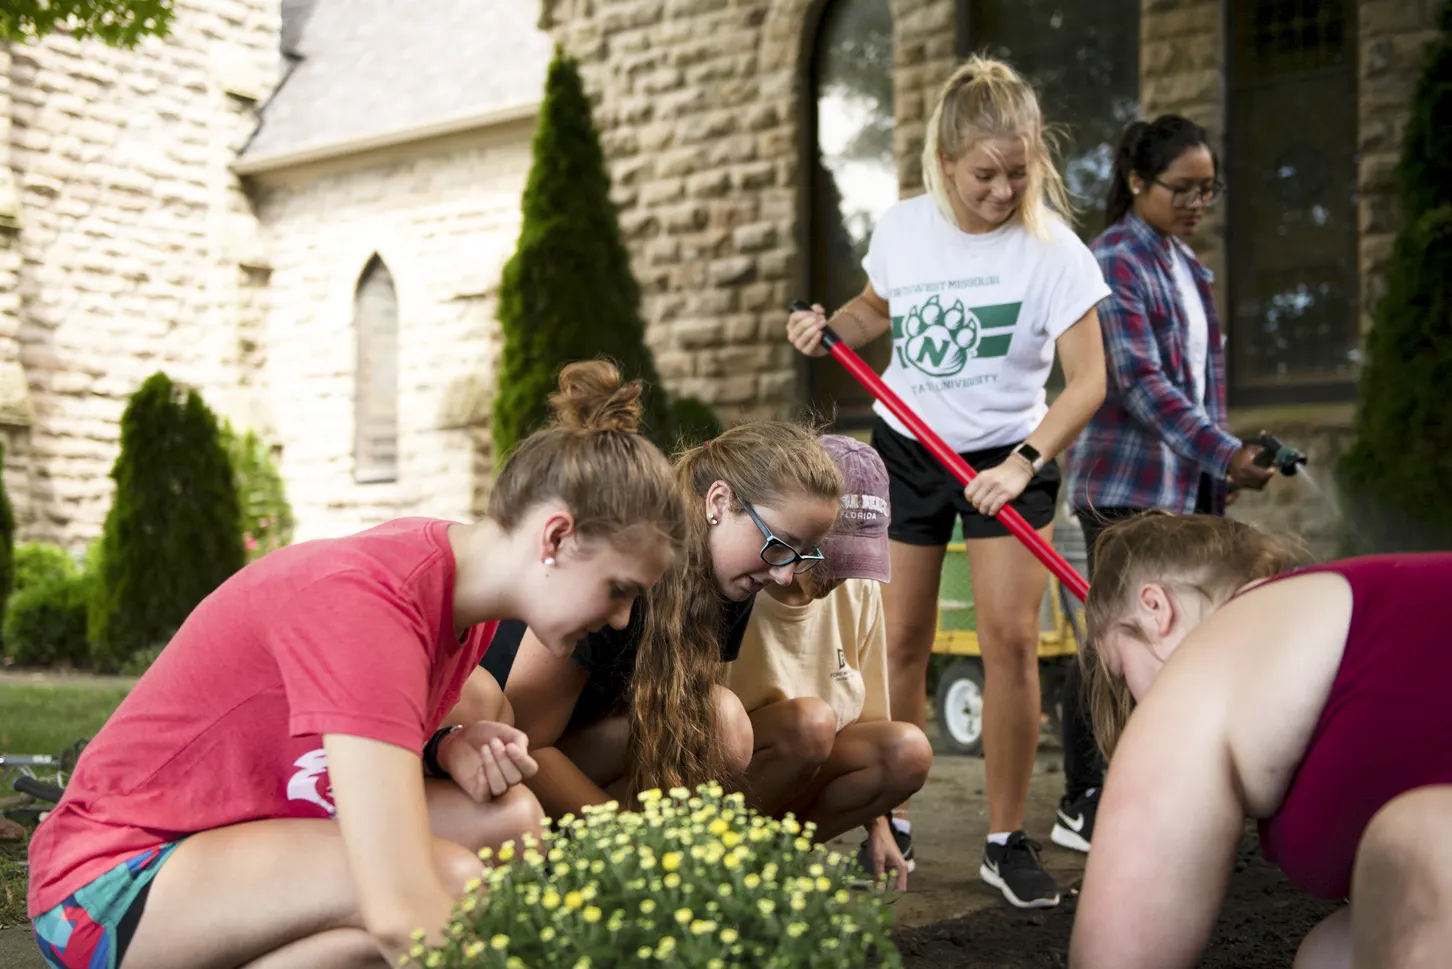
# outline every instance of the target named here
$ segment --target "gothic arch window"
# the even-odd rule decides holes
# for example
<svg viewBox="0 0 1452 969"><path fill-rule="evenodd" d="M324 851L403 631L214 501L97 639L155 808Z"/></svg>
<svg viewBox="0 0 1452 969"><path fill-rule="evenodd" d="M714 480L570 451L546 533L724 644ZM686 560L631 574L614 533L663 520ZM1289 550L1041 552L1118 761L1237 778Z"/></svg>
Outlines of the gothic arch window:
<svg viewBox="0 0 1452 969"><path fill-rule="evenodd" d="M1247 405L1351 399L1359 356L1356 195L1357 107L1356 4L1349 0L1291 3L1262 0L1233 0L1228 5L1228 148L1229 387L1232 403Z"/></svg>
<svg viewBox="0 0 1452 969"><path fill-rule="evenodd" d="M361 274L355 295L354 322L356 345L355 429L355 479L361 483L393 481L397 478L398 434L398 359L399 331L397 295L391 274L380 258L373 256Z"/></svg>
<svg viewBox="0 0 1452 969"><path fill-rule="evenodd" d="M809 218L810 233L808 287L813 299L832 312L862 291L867 281L862 265L874 223L900 196L893 145L893 32L888 0L829 0L820 11L809 58ZM809 398L822 415L834 419L839 430L865 427L870 420L872 399L834 359L824 358L809 363ZM879 373L888 363L891 339L886 335L858 351Z"/></svg>

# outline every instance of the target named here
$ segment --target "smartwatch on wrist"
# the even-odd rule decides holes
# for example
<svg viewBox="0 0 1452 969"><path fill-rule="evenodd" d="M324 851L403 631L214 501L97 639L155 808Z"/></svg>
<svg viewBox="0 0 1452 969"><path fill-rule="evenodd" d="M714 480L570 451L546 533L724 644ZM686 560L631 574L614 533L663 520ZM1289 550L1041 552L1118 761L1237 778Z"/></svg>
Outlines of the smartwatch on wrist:
<svg viewBox="0 0 1452 969"><path fill-rule="evenodd" d="M424 767L427 774L431 777L438 779L448 779L452 776L442 767L437 758L438 748L443 739L455 730L462 729L459 724L442 728L435 732L424 747L422 757Z"/></svg>
<svg viewBox="0 0 1452 969"><path fill-rule="evenodd" d="M1044 466L1045 462L1039 451L1026 441L1023 441L1012 453L1017 454L1025 458L1030 464L1035 475L1040 472Z"/></svg>

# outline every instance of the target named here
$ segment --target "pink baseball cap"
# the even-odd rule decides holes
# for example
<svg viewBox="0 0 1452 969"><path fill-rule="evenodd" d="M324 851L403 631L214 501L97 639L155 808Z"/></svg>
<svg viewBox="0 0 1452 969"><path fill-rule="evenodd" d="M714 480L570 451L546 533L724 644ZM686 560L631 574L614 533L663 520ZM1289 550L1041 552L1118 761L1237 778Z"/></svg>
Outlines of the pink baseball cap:
<svg viewBox="0 0 1452 969"><path fill-rule="evenodd" d="M889 541L887 531L890 520L888 476L883 460L870 445L844 435L823 435L820 440L844 476L845 485L837 522L823 543L824 564L835 579L864 578L886 583L890 581Z"/></svg>

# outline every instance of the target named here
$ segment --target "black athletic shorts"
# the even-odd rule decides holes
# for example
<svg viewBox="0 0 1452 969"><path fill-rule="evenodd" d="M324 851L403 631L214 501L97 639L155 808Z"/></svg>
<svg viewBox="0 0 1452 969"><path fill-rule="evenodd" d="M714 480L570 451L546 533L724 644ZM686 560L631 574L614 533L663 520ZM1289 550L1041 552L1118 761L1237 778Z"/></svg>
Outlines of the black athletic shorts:
<svg viewBox="0 0 1452 969"><path fill-rule="evenodd" d="M890 513L889 539L921 546L945 545L950 541L955 517L961 517L965 540L1009 536L1011 532L997 519L983 516L964 497L963 488L923 444L897 432L878 416L872 426L871 443L884 462L889 475ZM1056 462L1049 462L1032 478L1020 496L1009 503L1036 531L1053 522L1062 475ZM1018 445L1014 444L961 454L973 470L980 472L1004 462Z"/></svg>

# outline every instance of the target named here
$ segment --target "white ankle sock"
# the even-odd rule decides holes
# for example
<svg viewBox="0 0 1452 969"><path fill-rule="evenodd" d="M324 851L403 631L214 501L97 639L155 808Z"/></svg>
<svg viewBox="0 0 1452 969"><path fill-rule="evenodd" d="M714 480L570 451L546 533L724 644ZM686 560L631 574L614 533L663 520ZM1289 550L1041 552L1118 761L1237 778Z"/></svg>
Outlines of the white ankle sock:
<svg viewBox="0 0 1452 969"><path fill-rule="evenodd" d="M986 837L989 843L1000 845L1005 845L1013 832L1000 832L998 833L991 833Z"/></svg>
<svg viewBox="0 0 1452 969"><path fill-rule="evenodd" d="M890 817L890 824L896 829L905 834L910 834L911 830L911 821L894 815Z"/></svg>

